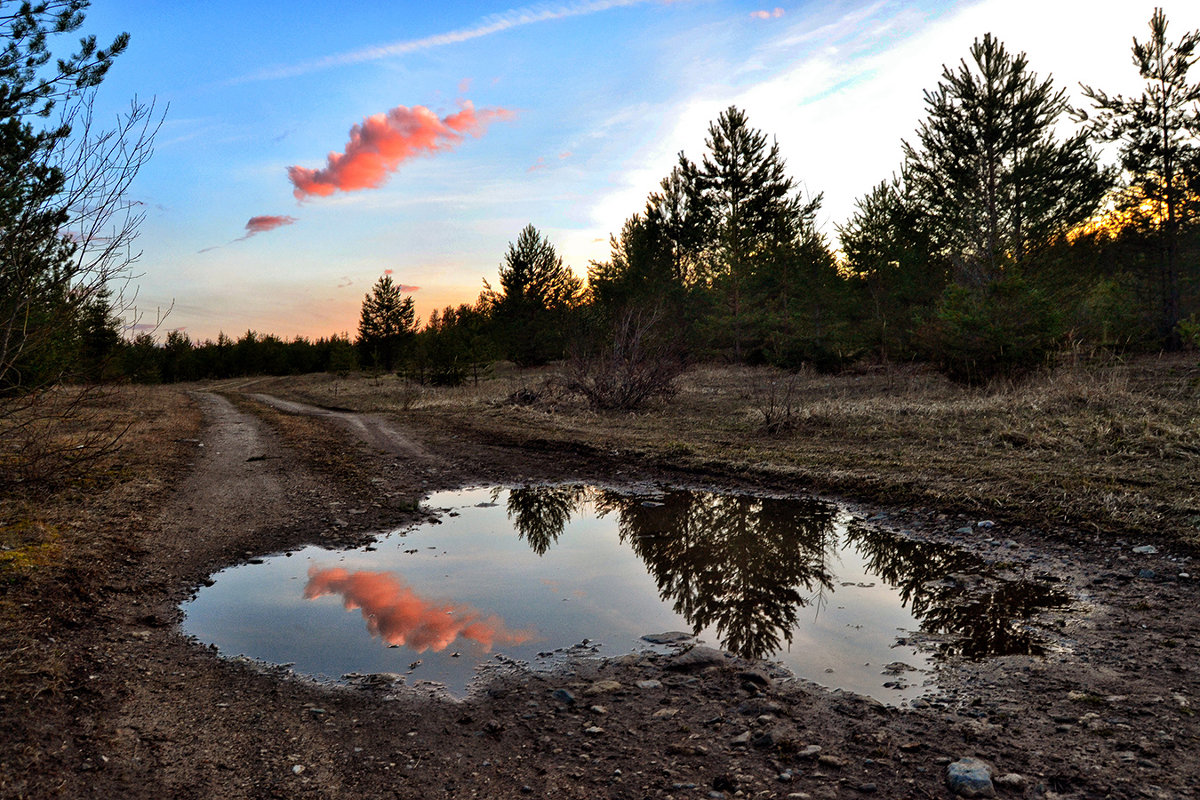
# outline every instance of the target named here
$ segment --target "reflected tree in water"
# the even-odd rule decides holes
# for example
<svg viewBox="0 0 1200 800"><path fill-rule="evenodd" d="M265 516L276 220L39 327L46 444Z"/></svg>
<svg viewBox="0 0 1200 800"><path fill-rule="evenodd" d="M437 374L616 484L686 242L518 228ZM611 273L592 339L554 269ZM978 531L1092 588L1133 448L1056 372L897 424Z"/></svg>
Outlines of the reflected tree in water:
<svg viewBox="0 0 1200 800"><path fill-rule="evenodd" d="M509 489L506 512L520 536L538 556L544 555L562 534L573 513L588 499L590 492L586 486L570 485L566 486L540 486ZM493 497L493 502L499 495L498 490Z"/></svg>
<svg viewBox="0 0 1200 800"><path fill-rule="evenodd" d="M908 540L858 524L850 524L847 533L847 544L856 548L866 561L867 569L900 591L901 599L921 621L921 630L926 633L950 637L943 645L943 650L974 658L1002 655L1039 654L1045 650L1032 633L1022 623L1037 611L1066 605L1070 598L1060 590L1030 581L1006 581L995 578L980 559L958 549L934 543Z"/></svg>
<svg viewBox="0 0 1200 800"><path fill-rule="evenodd" d="M688 621L695 633L713 626L725 648L747 658L765 658L791 643L800 608L807 606L815 593L832 590L833 578L826 563L836 543L837 508L816 500L779 499L682 491L666 493L660 504L648 504L611 492L602 492L596 503L600 512L617 511L620 535L642 559L656 580L660 596Z"/></svg>

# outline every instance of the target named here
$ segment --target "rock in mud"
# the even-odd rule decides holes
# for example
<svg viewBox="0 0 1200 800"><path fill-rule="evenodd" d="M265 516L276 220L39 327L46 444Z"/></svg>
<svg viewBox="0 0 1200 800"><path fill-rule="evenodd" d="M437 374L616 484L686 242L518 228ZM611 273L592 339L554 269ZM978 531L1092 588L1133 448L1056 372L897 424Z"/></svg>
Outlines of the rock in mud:
<svg viewBox="0 0 1200 800"><path fill-rule="evenodd" d="M979 759L968 757L954 762L947 767L947 784L953 793L959 796L968 798L985 797L996 797L996 792L991 778L992 769L989 765Z"/></svg>
<svg viewBox="0 0 1200 800"><path fill-rule="evenodd" d="M685 672L698 671L711 666L723 665L726 660L725 655L720 651L704 646L698 645L681 653L669 660L664 669Z"/></svg>
<svg viewBox="0 0 1200 800"><path fill-rule="evenodd" d="M622 689L622 684L614 680L601 680L593 683L584 690L584 694L591 696L610 693L618 691Z"/></svg>
<svg viewBox="0 0 1200 800"><path fill-rule="evenodd" d="M994 785L1003 788L1010 789L1014 791L1024 791L1028 783L1025 777L1016 773L1009 773L996 777L993 781Z"/></svg>
<svg viewBox="0 0 1200 800"><path fill-rule="evenodd" d="M575 696L568 690L560 688L555 690L552 695L554 699L567 705L573 705L577 702Z"/></svg>

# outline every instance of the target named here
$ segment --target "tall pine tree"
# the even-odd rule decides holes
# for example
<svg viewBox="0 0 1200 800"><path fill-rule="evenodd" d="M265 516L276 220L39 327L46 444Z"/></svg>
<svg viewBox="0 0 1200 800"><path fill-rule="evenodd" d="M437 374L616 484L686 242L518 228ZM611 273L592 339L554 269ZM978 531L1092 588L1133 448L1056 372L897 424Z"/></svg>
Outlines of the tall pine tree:
<svg viewBox="0 0 1200 800"><path fill-rule="evenodd" d="M1186 282L1200 282L1200 272L1195 259L1181 259L1181 245L1200 224L1200 81L1189 83L1188 72L1200 56L1200 31L1189 32L1173 43L1166 39L1168 22L1162 9L1156 9L1149 22L1150 38L1144 42L1133 41L1133 60L1146 85L1139 97L1110 96L1100 90L1084 87L1097 112L1092 128L1100 138L1118 144L1124 179L1118 205L1135 229L1148 235L1154 243L1152 259L1157 274L1160 336L1172 347L1180 346L1181 290Z"/></svg>
<svg viewBox="0 0 1200 800"><path fill-rule="evenodd" d="M374 285L371 292L365 295L361 311L357 344L365 362L390 372L396 365L403 347L415 334L418 322L415 313L414 301L411 295L404 295L400 286L395 284L390 275L384 274Z"/></svg>
<svg viewBox="0 0 1200 800"><path fill-rule="evenodd" d="M1060 141L1055 132L1059 121L1068 108L1063 90L1056 91L1050 78L1042 79L1030 71L1024 53L1014 55L988 33L971 47L969 60L962 60L955 68L945 67L937 89L925 93L928 115L918 128L916 145L905 142L905 180L912 188L935 251L948 261L959 284L980 289L1001 278L1007 266L1025 264L1033 253L1093 215L1109 184L1083 130Z"/></svg>

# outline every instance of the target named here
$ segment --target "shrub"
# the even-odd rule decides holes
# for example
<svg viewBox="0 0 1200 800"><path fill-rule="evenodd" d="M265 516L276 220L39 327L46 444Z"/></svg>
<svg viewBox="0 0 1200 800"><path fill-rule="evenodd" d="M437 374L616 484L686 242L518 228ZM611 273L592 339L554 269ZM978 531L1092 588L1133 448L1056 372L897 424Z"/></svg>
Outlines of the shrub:
<svg viewBox="0 0 1200 800"><path fill-rule="evenodd" d="M1018 274L1010 273L982 288L971 288L955 285L946 290L934 317L921 329L921 339L928 356L950 378L960 382L978 384L999 377L1012 377L1041 367L1056 350L1062 335L1061 318L1048 301Z"/></svg>
<svg viewBox="0 0 1200 800"><path fill-rule="evenodd" d="M684 369L684 361L673 338L662 333L659 311L628 310L619 316L606 336L596 345L582 352L577 351L567 363L563 384L568 391L582 395L593 408L630 410L640 407L653 398L672 395L675 390L675 381Z"/></svg>

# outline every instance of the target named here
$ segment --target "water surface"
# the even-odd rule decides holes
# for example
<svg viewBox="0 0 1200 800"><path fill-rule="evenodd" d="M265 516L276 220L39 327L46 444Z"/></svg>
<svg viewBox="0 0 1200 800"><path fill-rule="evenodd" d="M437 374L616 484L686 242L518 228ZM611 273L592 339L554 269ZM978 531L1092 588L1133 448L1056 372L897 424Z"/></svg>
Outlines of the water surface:
<svg viewBox="0 0 1200 800"><path fill-rule="evenodd" d="M428 505L441 510L440 521L389 533L367 548L340 552L313 547L223 571L185 607L185 631L224 653L291 665L302 674L337 680L348 673L401 673L410 682L434 680L461 697L481 664L502 656L546 666L568 649L613 656L647 647L642 635L679 629L745 657L778 661L800 677L898 704L925 691L932 659L947 651L972 657L1039 652L1041 645L1023 621L1038 609L1065 604L1066 596L1032 582L999 580L977 559L953 548L897 538L825 501L673 489L641 494L579 485L483 488L433 494ZM919 634L926 647L915 647L912 634Z"/></svg>

